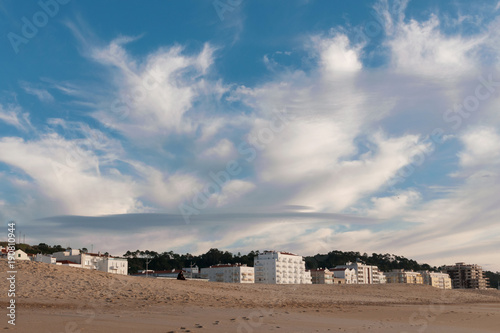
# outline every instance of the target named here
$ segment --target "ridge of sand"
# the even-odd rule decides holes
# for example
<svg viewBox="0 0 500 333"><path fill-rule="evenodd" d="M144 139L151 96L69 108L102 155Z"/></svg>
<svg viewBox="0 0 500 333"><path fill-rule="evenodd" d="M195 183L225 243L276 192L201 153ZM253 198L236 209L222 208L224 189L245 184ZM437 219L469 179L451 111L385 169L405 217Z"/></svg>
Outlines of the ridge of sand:
<svg viewBox="0 0 500 333"><path fill-rule="evenodd" d="M470 325L477 331L478 327L474 320L478 313L488 312L479 324L488 329L489 322L497 322L500 318L500 290L441 290L430 286L397 284L375 285L285 285L233 284L124 276L78 268L25 261L17 261L16 300L21 318L23 312L53 328L56 323L62 324L70 318L82 328L93 327L92 332L111 332L117 327L117 332L137 331L137 324L176 328L180 333L184 323L191 323L190 332L201 331L192 321L205 322L204 332L209 332L206 326L211 319L220 318L211 323L213 331L241 331L264 332L278 330L275 326L284 327L290 326L293 331L308 332L308 327L298 330L302 322L327 330L334 314L336 323L348 331L353 322L366 321L373 332L377 327L386 332L397 331L407 327L415 315L422 316L421 326L439 323L428 319L436 317L447 325L449 320L471 320L453 328L458 333L463 325ZM0 297L1 307L7 306L8 298L3 291ZM303 321L292 323L291 318L278 320L275 316L292 316ZM7 290L7 280L3 277L0 281L1 290ZM381 325L385 320L394 321L399 325ZM258 329L248 330L249 323L258 324ZM0 266L7 267L7 260L0 260ZM252 314L256 317L244 326L245 320L251 320ZM85 314L92 314L92 320L87 319ZM123 321L128 321L127 326L120 326ZM271 328L262 323L274 323ZM165 332L154 328L151 332ZM187 313L196 313L196 319ZM365 330L356 326L358 331ZM227 327L222 324L226 320Z"/></svg>

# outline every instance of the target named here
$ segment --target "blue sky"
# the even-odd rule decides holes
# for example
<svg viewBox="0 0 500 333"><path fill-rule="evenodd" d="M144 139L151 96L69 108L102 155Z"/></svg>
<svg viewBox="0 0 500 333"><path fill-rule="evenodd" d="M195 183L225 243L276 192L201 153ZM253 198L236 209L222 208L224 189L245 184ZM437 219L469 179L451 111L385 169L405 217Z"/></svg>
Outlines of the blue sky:
<svg viewBox="0 0 500 333"><path fill-rule="evenodd" d="M133 248L199 253L214 247L235 251L274 249L310 255L335 249L399 254L436 265L463 261L477 263L488 269L500 270L496 255L500 239L498 194L500 189L499 47L500 5L496 0L473 3L465 1L227 1L154 1L138 4L134 2L49 0L38 2L3 2L0 6L2 36L0 54L0 218L4 221L16 220L27 241L86 247L118 254Z"/></svg>

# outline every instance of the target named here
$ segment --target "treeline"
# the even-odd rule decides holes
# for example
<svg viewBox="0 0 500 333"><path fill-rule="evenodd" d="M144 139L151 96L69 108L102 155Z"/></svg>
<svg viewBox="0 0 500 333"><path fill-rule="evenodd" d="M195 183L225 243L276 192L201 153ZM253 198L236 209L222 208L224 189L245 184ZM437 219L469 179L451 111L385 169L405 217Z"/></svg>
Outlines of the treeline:
<svg viewBox="0 0 500 333"><path fill-rule="evenodd" d="M26 244L20 243L22 244L16 244L16 249L20 249L24 251L25 253L30 254L36 254L40 253L47 254L51 254L55 252L65 251L67 249L60 246L62 245L57 245L51 246L44 243L41 243L37 245L32 245ZM7 246L7 242L0 242L1 247L2 246Z"/></svg>
<svg viewBox="0 0 500 333"><path fill-rule="evenodd" d="M384 271L390 271L393 269L401 269L418 271L419 270L428 270L435 271L439 269L436 267L432 267L427 264L420 264L414 260L391 254L381 254L373 253L369 255L366 253L362 254L359 252L354 252L332 251L327 254L318 254L314 256L305 257L306 265L307 269L324 268L332 268L338 265L343 265L347 262L356 262L356 260L360 260L366 264L378 266L379 270Z"/></svg>
<svg viewBox="0 0 500 333"><path fill-rule="evenodd" d="M177 254L172 251L159 253L154 251L141 251L137 250L133 252L127 251L123 256L128 259L129 273L133 274L141 270L146 269L146 261L149 261L148 269L157 271L162 270L181 269L192 265L200 268L207 267L218 264L233 264L240 263L249 266L253 266L254 261L254 257L258 255L258 251L252 251L248 254L242 255L239 253L235 255L227 251L221 251L217 249L212 249L201 255L196 256L189 254Z"/></svg>

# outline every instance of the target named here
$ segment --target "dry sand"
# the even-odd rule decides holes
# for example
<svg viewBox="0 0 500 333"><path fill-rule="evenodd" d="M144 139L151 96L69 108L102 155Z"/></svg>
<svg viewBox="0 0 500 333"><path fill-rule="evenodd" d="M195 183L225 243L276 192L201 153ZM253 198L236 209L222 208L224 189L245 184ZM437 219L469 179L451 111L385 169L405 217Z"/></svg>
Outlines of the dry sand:
<svg viewBox="0 0 500 333"><path fill-rule="evenodd" d="M1 296L0 301L4 314L0 327L19 332L248 332L482 332L498 332L500 321L500 290L453 290L443 291L429 286L399 285L291 285L228 284L196 281L183 281L114 275L96 271L31 262L17 262L16 290L17 314L15 327L8 324L5 314L9 299L7 295L8 286L5 272L0 283ZM1 260L0 265L7 268L6 260Z"/></svg>

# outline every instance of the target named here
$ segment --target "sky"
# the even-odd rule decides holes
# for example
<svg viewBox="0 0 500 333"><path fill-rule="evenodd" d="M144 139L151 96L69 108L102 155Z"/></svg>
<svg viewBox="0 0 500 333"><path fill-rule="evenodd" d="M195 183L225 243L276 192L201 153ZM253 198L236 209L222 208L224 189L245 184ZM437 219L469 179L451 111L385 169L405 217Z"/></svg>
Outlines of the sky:
<svg viewBox="0 0 500 333"><path fill-rule="evenodd" d="M37 2L2 1L0 5L0 215L7 234L7 222L16 220L17 234L31 244L45 243L119 254L135 249L200 254L212 248L244 253L254 250L278 250L310 255L336 250L398 254L436 266L458 262L476 263L489 270L499 271L500 203L500 1L321 1L317 0L263 1L235 0L197 1L96 1L44 0Z"/></svg>

